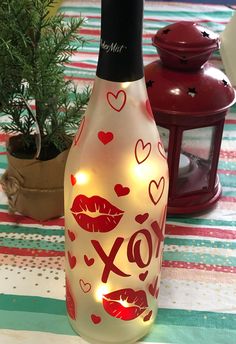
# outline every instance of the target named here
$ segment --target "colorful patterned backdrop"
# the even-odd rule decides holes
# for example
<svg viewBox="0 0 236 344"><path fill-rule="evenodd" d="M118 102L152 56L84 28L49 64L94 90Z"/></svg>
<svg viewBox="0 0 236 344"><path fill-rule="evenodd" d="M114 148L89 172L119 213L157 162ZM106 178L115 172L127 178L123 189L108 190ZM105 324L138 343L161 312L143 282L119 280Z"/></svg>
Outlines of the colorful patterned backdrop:
<svg viewBox="0 0 236 344"><path fill-rule="evenodd" d="M159 298L159 313L152 331L143 341L151 343L208 344L218 343L229 344L236 342L236 106L234 106L226 118L218 172L223 188L223 195L214 210L200 216L169 217L167 221L161 287ZM66 344L84 343L82 339L78 338L71 329L67 320L65 306L64 253L64 220L60 219L39 223L19 215L8 214L6 198L1 190L0 195L0 344L33 344L41 343L48 344L54 341L58 344ZM159 57L151 43L151 38L159 28L179 20L190 20L197 21L218 33L222 31L235 11L224 6L153 2L145 2L143 48L145 65ZM82 15L87 17L87 21L81 32L90 42L72 58L71 63L66 66L66 78L72 78L82 87L92 83L96 69L100 30L100 2L96 0L92 1L65 1L62 4L61 10L69 17ZM5 145L6 135L0 134L0 173L2 174L7 166ZM215 54L211 61L218 67L223 68L219 54Z"/></svg>

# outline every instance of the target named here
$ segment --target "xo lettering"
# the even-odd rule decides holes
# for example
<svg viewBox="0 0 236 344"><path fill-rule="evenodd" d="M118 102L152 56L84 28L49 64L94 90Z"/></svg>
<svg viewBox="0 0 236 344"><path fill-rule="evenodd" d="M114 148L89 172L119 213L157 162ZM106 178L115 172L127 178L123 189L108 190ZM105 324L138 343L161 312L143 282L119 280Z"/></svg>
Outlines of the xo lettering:
<svg viewBox="0 0 236 344"><path fill-rule="evenodd" d="M127 247L127 257L129 262L137 264L138 267L143 268L149 266L153 257L157 258L160 253L160 247L161 243L164 239L163 228L164 230L164 221L162 221L161 228L156 220L151 225L152 232L146 229L142 229L137 231L133 234L129 240ZM104 264L104 266L101 280L104 283L106 283L108 279L111 272L119 276L123 277L127 277L131 276L122 270L123 266L118 267L115 262L115 259L120 249L124 242L124 238L118 237L114 242L111 249L109 253L105 252L99 241L95 240L90 240L93 246L100 258ZM145 245L148 249L142 252L142 245Z"/></svg>

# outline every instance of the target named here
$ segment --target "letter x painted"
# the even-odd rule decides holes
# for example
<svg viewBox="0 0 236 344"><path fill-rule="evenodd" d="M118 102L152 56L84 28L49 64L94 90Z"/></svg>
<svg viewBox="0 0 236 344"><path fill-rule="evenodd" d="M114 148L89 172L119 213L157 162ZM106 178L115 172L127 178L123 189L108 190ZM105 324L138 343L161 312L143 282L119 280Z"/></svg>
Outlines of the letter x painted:
<svg viewBox="0 0 236 344"><path fill-rule="evenodd" d="M121 271L114 263L117 253L121 246L124 240L124 239L118 237L115 241L109 255L106 254L100 244L97 240L91 240L91 242L100 257L104 263L105 264L101 280L102 280L103 283L106 283L108 279L109 275L111 271L122 277L127 277L131 276Z"/></svg>

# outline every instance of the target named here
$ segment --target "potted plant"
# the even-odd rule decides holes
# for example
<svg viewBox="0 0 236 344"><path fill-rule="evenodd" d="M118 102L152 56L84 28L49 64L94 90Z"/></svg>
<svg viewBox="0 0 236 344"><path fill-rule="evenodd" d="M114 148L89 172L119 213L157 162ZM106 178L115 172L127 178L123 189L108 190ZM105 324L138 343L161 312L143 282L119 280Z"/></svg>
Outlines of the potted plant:
<svg viewBox="0 0 236 344"><path fill-rule="evenodd" d="M64 75L65 65L69 60L70 56L85 43L79 32L84 18L66 20L62 14L50 16L49 11L57 0L2 0L0 6L0 21L1 25L0 38L0 129L10 135L7 145L8 168L0 180L9 202L9 207L12 212L16 211L38 220L45 220L63 215L63 185L64 167L75 130L78 126L90 95L88 87L81 91L70 81L66 81Z"/></svg>

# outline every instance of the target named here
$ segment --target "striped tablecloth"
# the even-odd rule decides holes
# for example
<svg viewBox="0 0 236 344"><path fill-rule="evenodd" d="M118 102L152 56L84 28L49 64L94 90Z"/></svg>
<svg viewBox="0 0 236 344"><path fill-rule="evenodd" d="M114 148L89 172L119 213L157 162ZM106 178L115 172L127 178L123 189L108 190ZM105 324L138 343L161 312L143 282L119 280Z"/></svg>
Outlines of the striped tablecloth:
<svg viewBox="0 0 236 344"><path fill-rule="evenodd" d="M223 194L215 209L201 216L171 217L167 222L161 287L159 299L159 313L152 331L143 341L147 343L212 344L236 344L236 107L233 107L227 117L224 130L219 166L219 174L223 189ZM64 261L64 236L63 219L40 223L18 215L9 215L5 195L0 191L0 344L38 344L45 343L68 344L85 343L82 339L74 334L68 323L65 308ZM159 2L145 2L145 10L143 44L144 59L145 65L157 58L156 52L151 43L151 38L158 29L168 24L182 19L198 21L217 32L221 33L234 11L224 6L199 5ZM87 17L87 23L81 31L91 42L73 57L71 63L66 66L66 77L74 79L80 86L91 84L94 77L97 60L100 29L100 1L65 0L62 4L61 10L69 17L82 15ZM5 144L6 135L0 135L0 174L6 167ZM211 61L221 68L220 55L215 55Z"/></svg>

